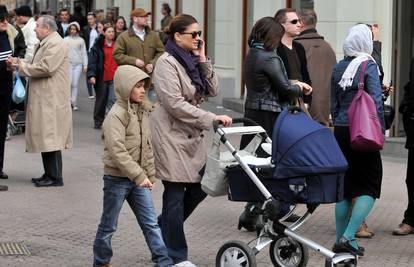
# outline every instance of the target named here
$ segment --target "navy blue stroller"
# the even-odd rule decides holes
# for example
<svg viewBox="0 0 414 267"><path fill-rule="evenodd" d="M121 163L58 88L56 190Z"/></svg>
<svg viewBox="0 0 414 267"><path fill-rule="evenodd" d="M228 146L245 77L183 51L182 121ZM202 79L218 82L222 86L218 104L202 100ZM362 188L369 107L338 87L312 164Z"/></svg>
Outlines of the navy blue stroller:
<svg viewBox="0 0 414 267"><path fill-rule="evenodd" d="M216 266L256 266L255 255L270 243L270 257L274 266L291 267L306 266L308 259L308 247L321 254L326 258L325 266L357 266L357 256L346 253L336 253L294 232L310 217L319 204L337 202L343 200L343 181L347 163L330 129L319 124L308 117L300 108L291 107L280 114L274 128L272 141L267 135L264 129L249 119L234 119L232 123L244 123L244 127L233 127L225 128L214 125L216 136L226 147L236 161L230 162L227 154L223 156L227 158L225 170L228 181L228 196L231 201L262 201L261 218L263 225L254 248L240 241L231 241L224 244L217 253ZM262 149L270 154L268 158L257 158L244 150L236 151L225 136L233 133L244 134L256 134L255 138L251 142L261 143ZM307 211L299 220L288 226L280 222L291 215L294 208L282 218L279 214L281 201L293 204L304 203L307 207ZM251 148L255 146L247 145Z"/></svg>

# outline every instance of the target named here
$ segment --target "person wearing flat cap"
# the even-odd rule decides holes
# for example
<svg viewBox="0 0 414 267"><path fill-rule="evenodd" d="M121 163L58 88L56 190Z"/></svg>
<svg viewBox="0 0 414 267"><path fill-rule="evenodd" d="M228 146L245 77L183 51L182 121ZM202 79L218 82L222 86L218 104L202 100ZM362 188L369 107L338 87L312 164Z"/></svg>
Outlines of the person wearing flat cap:
<svg viewBox="0 0 414 267"><path fill-rule="evenodd" d="M164 51L164 46L157 32L151 30L148 25L148 17L151 13L146 11L142 8L136 8L131 11L131 20L133 24L128 31L123 32L117 39L115 48L113 54L114 59L118 65L131 65L136 66L148 74L151 75L154 69L155 63L158 58Z"/></svg>
<svg viewBox="0 0 414 267"><path fill-rule="evenodd" d="M37 39L35 31L36 23L35 19L33 18L32 11L30 7L26 5L22 5L15 10L16 16L16 26L20 28L24 36L27 48L26 51L25 60L30 62L33 57L35 45L39 43L39 40Z"/></svg>

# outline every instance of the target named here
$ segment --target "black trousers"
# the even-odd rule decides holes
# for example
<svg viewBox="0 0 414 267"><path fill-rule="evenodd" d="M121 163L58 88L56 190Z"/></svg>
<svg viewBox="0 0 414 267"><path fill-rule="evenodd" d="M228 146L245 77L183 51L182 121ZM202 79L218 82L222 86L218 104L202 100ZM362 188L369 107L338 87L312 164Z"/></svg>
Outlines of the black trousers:
<svg viewBox="0 0 414 267"><path fill-rule="evenodd" d="M7 129L9 112L11 103L11 99L13 83L12 75L10 74L5 80L4 77L1 77L0 82L0 172L4 171L3 170L4 159L5 141L7 133ZM6 75L2 73L0 75Z"/></svg>
<svg viewBox="0 0 414 267"><path fill-rule="evenodd" d="M406 176L406 183L408 194L408 205L404 215L403 223L409 224L410 226L414 227L414 148L410 148L408 151L407 173Z"/></svg>
<svg viewBox="0 0 414 267"><path fill-rule="evenodd" d="M58 180L62 180L62 156L61 151L54 151L50 152L41 152L43 165L44 167L45 175L51 178L57 179Z"/></svg>
<svg viewBox="0 0 414 267"><path fill-rule="evenodd" d="M95 94L96 94L94 110L94 122L95 126L101 126L105 118L106 109L108 98L108 89L104 84L103 80L102 79L95 87Z"/></svg>

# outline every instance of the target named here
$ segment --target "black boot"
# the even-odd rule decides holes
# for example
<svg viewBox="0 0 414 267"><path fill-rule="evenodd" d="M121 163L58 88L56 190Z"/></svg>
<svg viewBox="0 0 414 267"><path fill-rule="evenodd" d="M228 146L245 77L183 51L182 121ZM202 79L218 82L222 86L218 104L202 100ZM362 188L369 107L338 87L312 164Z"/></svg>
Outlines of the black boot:
<svg viewBox="0 0 414 267"><path fill-rule="evenodd" d="M59 186L64 186L62 178L57 178L47 177L46 179L35 182L35 186L38 187L44 187Z"/></svg>
<svg viewBox="0 0 414 267"><path fill-rule="evenodd" d="M0 179L8 179L8 175L2 171L0 173Z"/></svg>
<svg viewBox="0 0 414 267"><path fill-rule="evenodd" d="M40 182L40 181L48 179L48 175L47 177L46 174L44 174L40 177L36 178L31 178L31 182L34 183Z"/></svg>
<svg viewBox="0 0 414 267"><path fill-rule="evenodd" d="M249 202L245 207L244 211L242 213L239 218L238 228L240 231L243 227L244 228L248 231L252 232L257 231L258 228L261 228L261 223L259 218L261 211L261 203L253 202Z"/></svg>

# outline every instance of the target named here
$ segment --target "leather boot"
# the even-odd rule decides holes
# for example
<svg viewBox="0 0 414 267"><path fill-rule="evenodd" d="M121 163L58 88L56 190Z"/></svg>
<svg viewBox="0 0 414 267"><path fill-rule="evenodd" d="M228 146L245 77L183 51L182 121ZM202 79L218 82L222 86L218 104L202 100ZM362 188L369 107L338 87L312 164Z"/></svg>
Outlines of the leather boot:
<svg viewBox="0 0 414 267"><path fill-rule="evenodd" d="M57 178L47 177L47 179L41 180L37 182L35 182L35 186L38 187L44 187L59 186L63 186L63 182L62 178Z"/></svg>

